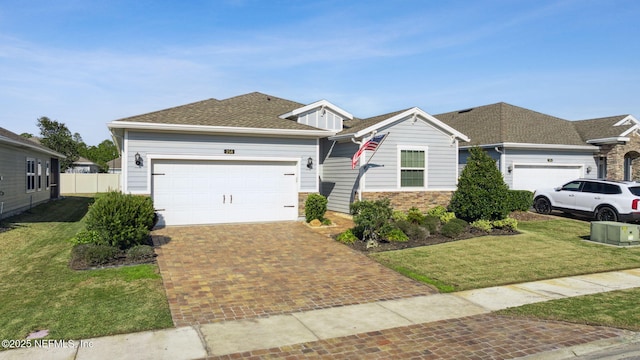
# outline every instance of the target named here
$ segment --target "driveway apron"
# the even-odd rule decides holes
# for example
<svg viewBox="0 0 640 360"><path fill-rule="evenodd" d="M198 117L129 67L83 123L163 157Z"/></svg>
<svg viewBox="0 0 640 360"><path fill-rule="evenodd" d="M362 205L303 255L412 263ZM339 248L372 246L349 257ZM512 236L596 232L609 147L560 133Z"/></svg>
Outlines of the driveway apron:
<svg viewBox="0 0 640 360"><path fill-rule="evenodd" d="M434 289L414 281L384 267L365 256L327 237L312 231L298 221L260 224L238 224L163 228L153 232L153 238L174 324L181 326L260 317L310 310L403 298L436 293Z"/></svg>

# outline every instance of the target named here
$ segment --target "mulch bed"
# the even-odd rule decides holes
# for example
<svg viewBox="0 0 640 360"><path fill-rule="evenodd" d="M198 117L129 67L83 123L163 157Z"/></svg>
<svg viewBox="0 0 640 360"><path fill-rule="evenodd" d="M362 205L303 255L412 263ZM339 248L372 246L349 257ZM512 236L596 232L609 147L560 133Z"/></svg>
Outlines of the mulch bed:
<svg viewBox="0 0 640 360"><path fill-rule="evenodd" d="M439 244L468 239L476 237L489 235L498 236L506 236L519 234L519 232L510 230L494 229L490 232L487 232L472 228L468 231L455 238L450 238L439 234L435 234L424 239L411 239L406 242L380 242L377 247L366 248L367 244L363 241L356 241L355 243L346 245L355 250L365 253L371 253L398 250ZM554 219L550 216L529 212L516 211L518 212L512 212L509 216L519 221L544 221Z"/></svg>

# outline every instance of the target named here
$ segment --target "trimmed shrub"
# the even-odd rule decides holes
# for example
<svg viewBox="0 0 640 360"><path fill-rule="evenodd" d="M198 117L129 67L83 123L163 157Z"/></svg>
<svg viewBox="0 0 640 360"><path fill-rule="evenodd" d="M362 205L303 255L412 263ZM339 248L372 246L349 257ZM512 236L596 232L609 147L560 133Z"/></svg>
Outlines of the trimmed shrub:
<svg viewBox="0 0 640 360"><path fill-rule="evenodd" d="M424 222L425 216L418 208L414 207L413 207L411 208L410 208L407 214L407 220L412 223L417 224L421 224Z"/></svg>
<svg viewBox="0 0 640 360"><path fill-rule="evenodd" d="M533 205L533 192L525 190L508 190L507 196L507 200L509 212L514 211L528 211Z"/></svg>
<svg viewBox="0 0 640 360"><path fill-rule="evenodd" d="M359 239L353 234L353 233L351 229L349 229L339 234L336 238L337 241L346 244L352 244Z"/></svg>
<svg viewBox="0 0 640 360"><path fill-rule="evenodd" d="M439 218L449 211L447 209L445 206L438 205L433 208L429 209L427 212L427 216L434 216Z"/></svg>
<svg viewBox="0 0 640 360"><path fill-rule="evenodd" d="M359 201L355 202L350 205L350 211L353 216L353 220L356 225L353 232L363 240L378 240L383 238L382 235L390 230L391 226L390 221L393 211L390 205L389 199L381 199L373 201Z"/></svg>
<svg viewBox="0 0 640 360"><path fill-rule="evenodd" d="M447 237L452 238L456 238L467 230L468 223L461 219L454 218L448 222L442 225L441 234Z"/></svg>
<svg viewBox="0 0 640 360"><path fill-rule="evenodd" d="M91 236L95 244L112 246L124 249L145 243L148 239L150 230L153 226L155 214L152 199L148 197L123 194L119 192L109 192L97 198L94 204L90 207L86 217L86 231L93 232Z"/></svg>
<svg viewBox="0 0 640 360"><path fill-rule="evenodd" d="M423 226L428 230L430 234L435 234L437 231L441 223L439 216L427 215L424 220L423 222Z"/></svg>
<svg viewBox="0 0 640 360"><path fill-rule="evenodd" d="M456 216L454 212L447 212L440 216L440 220L443 224L447 223L452 220L456 218Z"/></svg>
<svg viewBox="0 0 640 360"><path fill-rule="evenodd" d="M492 221L480 219L470 223L470 227L487 232L490 232L493 228Z"/></svg>
<svg viewBox="0 0 640 360"><path fill-rule="evenodd" d="M127 258L134 261L139 261L150 260L154 258L155 254L152 246L146 245L137 245L127 250L126 253Z"/></svg>
<svg viewBox="0 0 640 360"><path fill-rule="evenodd" d="M392 213L392 219L397 222L399 221L403 221L407 220L407 215L405 212L397 210L394 210Z"/></svg>
<svg viewBox="0 0 640 360"><path fill-rule="evenodd" d="M327 210L327 203L328 201L326 197L320 194L313 193L308 196L305 202L305 214L306 222L310 222L316 218L322 222L324 219L325 214Z"/></svg>
<svg viewBox="0 0 640 360"><path fill-rule="evenodd" d="M431 235L428 229L422 226L410 222L405 220L406 221L399 221L395 224L407 235L409 239L416 240L421 240L425 239Z"/></svg>
<svg viewBox="0 0 640 360"><path fill-rule="evenodd" d="M120 250L113 246L93 244L80 244L73 247L71 254L71 268L83 268L97 266L105 264L109 262L116 257L121 254Z"/></svg>
<svg viewBox="0 0 640 360"><path fill-rule="evenodd" d="M489 156L485 151L478 147L474 147L469 150L470 155L458 181L458 188L454 193L451 200L450 207L457 217L469 221L474 221L479 219L492 220L497 220L505 218L509 212L507 201L508 187L504 181L503 177L496 165L496 161Z"/></svg>
<svg viewBox="0 0 640 360"><path fill-rule="evenodd" d="M386 240L390 242L407 242L409 239L407 235L400 229L398 228L390 228L388 231L387 229L383 235L382 233L382 237Z"/></svg>
<svg viewBox="0 0 640 360"><path fill-rule="evenodd" d="M517 228L517 220L513 218L507 217L507 218L499 220L493 221L492 223L495 228L503 229L508 230L516 230Z"/></svg>
<svg viewBox="0 0 640 360"><path fill-rule="evenodd" d="M98 232L94 230L95 231L91 231L84 229L86 230L82 230L75 235L70 241L71 243L75 245L80 244L95 244L100 243L100 237Z"/></svg>

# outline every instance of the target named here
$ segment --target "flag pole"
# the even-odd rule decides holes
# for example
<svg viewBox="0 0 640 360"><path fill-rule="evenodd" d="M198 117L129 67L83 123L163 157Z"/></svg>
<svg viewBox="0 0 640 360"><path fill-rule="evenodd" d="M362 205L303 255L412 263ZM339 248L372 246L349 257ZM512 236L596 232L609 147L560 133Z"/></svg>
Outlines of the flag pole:
<svg viewBox="0 0 640 360"><path fill-rule="evenodd" d="M391 132L387 132L384 136L383 138L377 146L372 154L368 158L366 163L365 163L363 167L367 168L366 167L369 163L372 158L375 154L386 139L390 133Z"/></svg>

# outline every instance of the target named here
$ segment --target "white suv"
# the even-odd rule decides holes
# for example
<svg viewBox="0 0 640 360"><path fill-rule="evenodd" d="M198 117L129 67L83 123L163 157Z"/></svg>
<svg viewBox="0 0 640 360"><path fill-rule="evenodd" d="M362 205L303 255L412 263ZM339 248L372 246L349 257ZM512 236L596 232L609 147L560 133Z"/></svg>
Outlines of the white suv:
<svg viewBox="0 0 640 360"><path fill-rule="evenodd" d="M553 189L539 189L534 192L534 209L540 214L548 214L553 210L558 210L569 213L588 216L599 221L618 221L631 222L640 221L640 183L587 179L578 179L565 184L561 187Z"/></svg>

